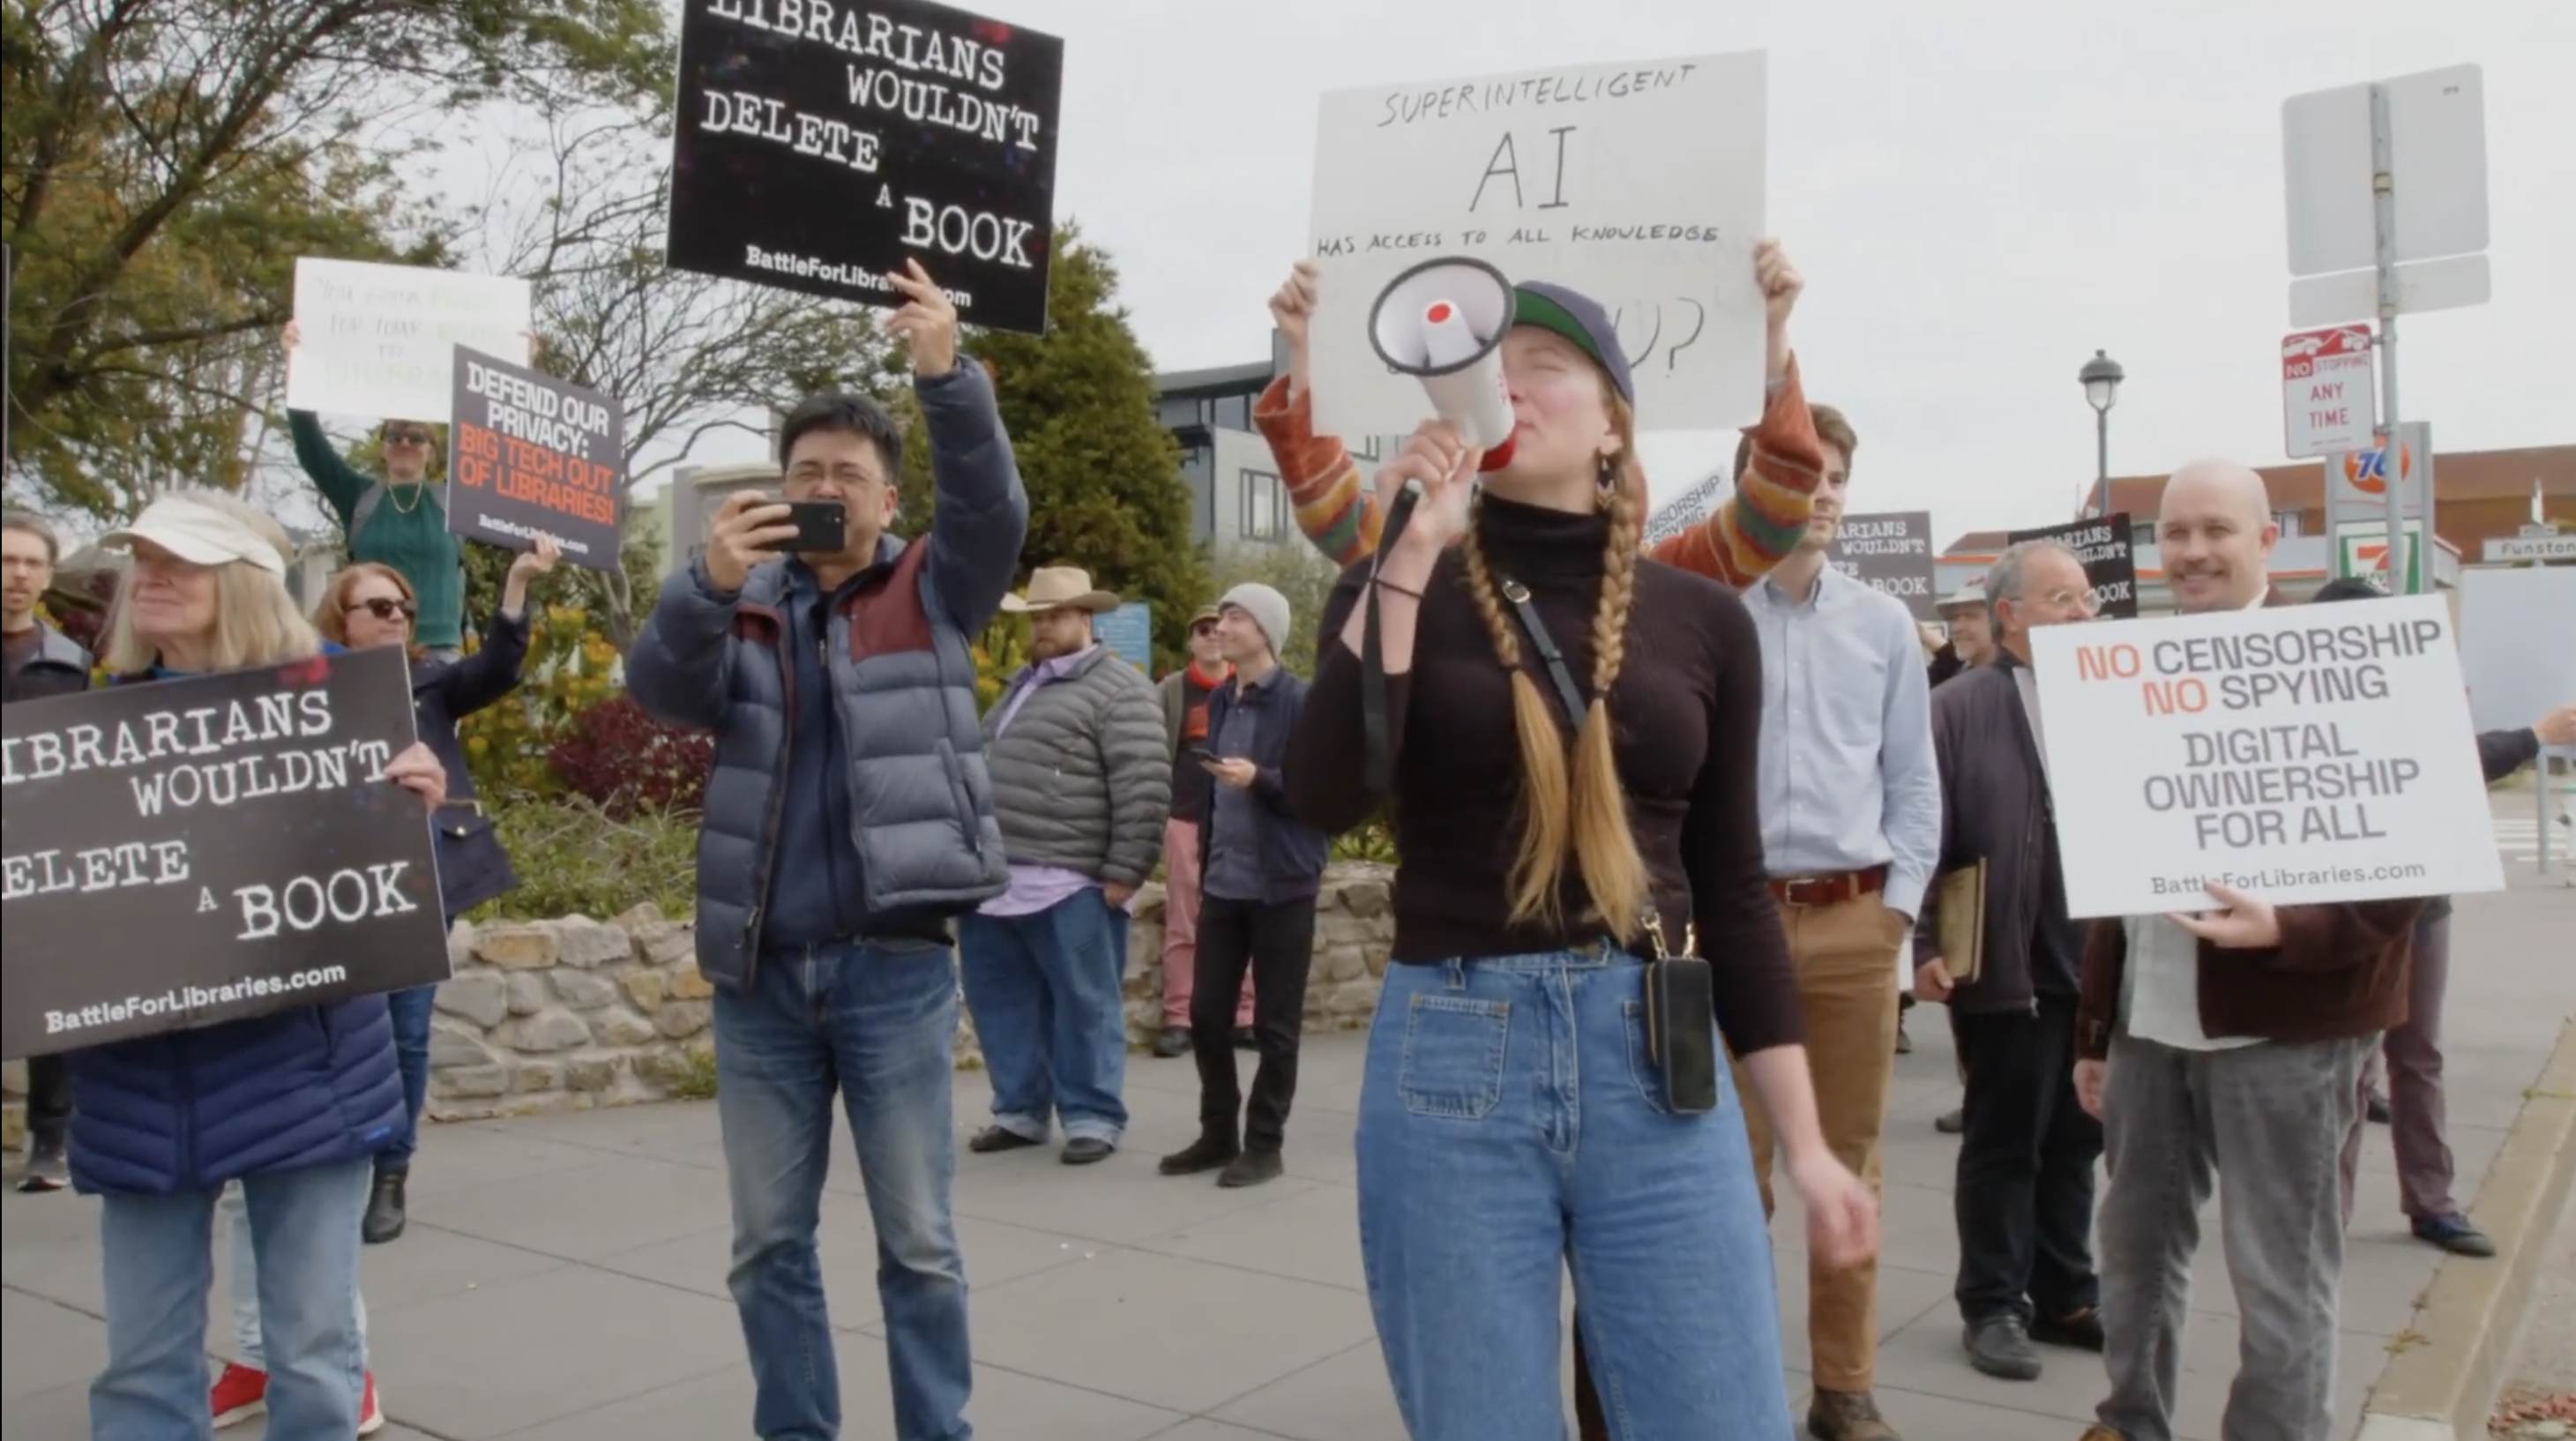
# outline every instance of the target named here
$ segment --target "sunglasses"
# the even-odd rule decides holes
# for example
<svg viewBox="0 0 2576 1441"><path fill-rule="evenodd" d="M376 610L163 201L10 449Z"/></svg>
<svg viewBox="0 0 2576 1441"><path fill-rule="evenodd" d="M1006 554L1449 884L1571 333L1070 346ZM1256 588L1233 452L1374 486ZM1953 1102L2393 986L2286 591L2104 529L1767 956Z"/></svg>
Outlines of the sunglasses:
<svg viewBox="0 0 2576 1441"><path fill-rule="evenodd" d="M416 445L427 446L431 441L431 435L426 430L404 429L396 429L385 432L384 443L388 445Z"/></svg>
<svg viewBox="0 0 2576 1441"><path fill-rule="evenodd" d="M415 618L417 614L417 606L409 601L378 597L355 603L347 607L346 613L353 614L362 609L381 622L390 622L399 617L407 622Z"/></svg>

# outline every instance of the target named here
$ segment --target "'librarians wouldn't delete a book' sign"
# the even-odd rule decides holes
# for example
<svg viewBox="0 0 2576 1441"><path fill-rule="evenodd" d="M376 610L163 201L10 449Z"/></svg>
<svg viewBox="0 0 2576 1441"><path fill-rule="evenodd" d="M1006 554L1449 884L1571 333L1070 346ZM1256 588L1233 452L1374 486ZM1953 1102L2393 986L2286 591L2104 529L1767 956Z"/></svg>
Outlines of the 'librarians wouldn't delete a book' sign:
<svg viewBox="0 0 2576 1441"><path fill-rule="evenodd" d="M668 258L678 268L890 308L904 302L884 277L917 259L968 323L1035 334L1044 333L1063 49L1061 39L923 0L838 4L828 0L684 0Z"/></svg>
<svg viewBox="0 0 2576 1441"><path fill-rule="evenodd" d="M384 767L415 740L407 660L399 648L374 648L259 669L116 687L11 705L0 713L0 932L0 1056L44 1054L436 982L450 974L430 827L421 799L384 777Z"/></svg>

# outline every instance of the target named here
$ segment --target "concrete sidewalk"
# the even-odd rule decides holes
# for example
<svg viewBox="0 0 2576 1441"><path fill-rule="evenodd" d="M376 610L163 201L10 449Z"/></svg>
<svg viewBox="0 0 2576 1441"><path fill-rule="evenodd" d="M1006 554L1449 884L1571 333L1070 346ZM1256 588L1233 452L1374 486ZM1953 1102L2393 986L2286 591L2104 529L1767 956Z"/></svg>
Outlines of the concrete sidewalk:
<svg viewBox="0 0 2576 1441"><path fill-rule="evenodd" d="M1374 1341L1357 1252L1351 1138L1361 1070L1357 1035L1311 1038L1283 1181L1241 1193L1155 1175L1153 1158L1194 1135L1195 1081L1186 1061L1133 1060L1129 1146L1104 1166L1069 1170L1046 1151L961 1159L956 1205L973 1286L979 1436L1057 1441L1399 1441L1402 1436ZM725 1281L726 1201L712 1105L672 1105L437 1128L424 1140L408 1237L365 1253L375 1360L395 1438L639 1441L748 1435L752 1390ZM1915 1054L1900 1060L1888 1136L1880 1401L1907 1441L2074 1441L2103 1386L2095 1358L2052 1350L2044 1379L2020 1386L1979 1377L1962 1362L1953 1304L1952 1144L1930 1122L1957 1099L1944 1017L1935 1007L1914 1012ZM2576 898L2523 872L2514 890L2460 905L2449 1010L2452 1140L2468 1200L2576 995ZM0 1211L0 1432L13 1441L68 1441L86 1435L85 1387L102 1356L95 1202L73 1196L9 1197ZM2373 1131L2346 1286L2339 1411L2346 1431L2439 1257L2404 1234L2384 1132ZM846 1436L888 1435L888 1394L865 1206L854 1162L841 1150L825 1204L825 1270L842 1344ZM2181 1431L2211 1441L2234 1360L2234 1307L2212 1231L2198 1266ZM1794 1210L1775 1229L1790 1366L1804 1366L1804 1266ZM980 1074L958 1076L960 1134L981 1122L987 1096ZM1787 1378L1803 1408L1805 1376Z"/></svg>

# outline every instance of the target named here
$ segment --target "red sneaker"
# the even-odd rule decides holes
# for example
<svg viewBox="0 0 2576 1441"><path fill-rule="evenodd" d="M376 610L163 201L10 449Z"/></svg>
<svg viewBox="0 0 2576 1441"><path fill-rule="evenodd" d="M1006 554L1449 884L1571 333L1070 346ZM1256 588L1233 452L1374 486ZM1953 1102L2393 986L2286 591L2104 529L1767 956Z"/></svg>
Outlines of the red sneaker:
<svg viewBox="0 0 2576 1441"><path fill-rule="evenodd" d="M268 1379L266 1372L235 1364L228 1363L210 1390L210 1404L214 1428L228 1428L263 1414L266 1410L265 1395Z"/></svg>
<svg viewBox="0 0 2576 1441"><path fill-rule="evenodd" d="M380 1406L374 1378L371 1371L364 1373L364 1386L359 1424L357 1434L362 1437L373 1434L384 1426L385 1418Z"/></svg>

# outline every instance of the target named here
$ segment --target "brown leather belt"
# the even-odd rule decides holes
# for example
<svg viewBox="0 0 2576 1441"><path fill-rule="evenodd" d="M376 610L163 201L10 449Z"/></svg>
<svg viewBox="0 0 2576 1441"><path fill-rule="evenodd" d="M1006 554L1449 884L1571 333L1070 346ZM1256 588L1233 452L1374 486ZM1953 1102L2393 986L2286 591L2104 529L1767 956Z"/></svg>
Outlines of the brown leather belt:
<svg viewBox="0 0 2576 1441"><path fill-rule="evenodd" d="M1890 868L1883 864L1856 871L1770 879L1767 884L1777 901L1793 907L1807 908L1837 905L1883 890Z"/></svg>

